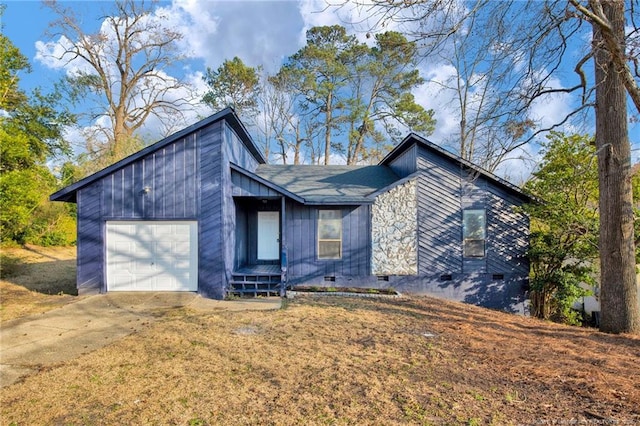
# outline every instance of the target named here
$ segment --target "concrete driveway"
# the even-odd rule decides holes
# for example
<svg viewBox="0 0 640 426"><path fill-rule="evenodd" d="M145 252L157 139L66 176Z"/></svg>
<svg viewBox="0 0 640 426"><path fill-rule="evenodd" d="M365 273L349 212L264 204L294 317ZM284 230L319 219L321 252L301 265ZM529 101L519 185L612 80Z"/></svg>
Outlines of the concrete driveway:
<svg viewBox="0 0 640 426"><path fill-rule="evenodd" d="M105 346L148 325L160 317L162 312L172 308L185 307L201 311L230 310L234 311L279 309L281 305L280 298L263 298L226 301L218 301L204 298L194 293L143 293L124 292L103 294L81 298L78 301L36 316L31 316L3 322L0 329L0 386L8 386L24 376L36 372L40 367L53 365L67 361Z"/></svg>

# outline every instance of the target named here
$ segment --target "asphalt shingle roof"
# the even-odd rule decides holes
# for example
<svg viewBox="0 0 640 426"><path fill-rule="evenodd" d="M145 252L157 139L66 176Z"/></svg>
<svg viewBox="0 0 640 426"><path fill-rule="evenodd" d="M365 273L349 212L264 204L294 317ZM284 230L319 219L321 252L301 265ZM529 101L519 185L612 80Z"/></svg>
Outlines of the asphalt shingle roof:
<svg viewBox="0 0 640 426"><path fill-rule="evenodd" d="M330 203L334 204L370 202L373 200L366 196L393 183L400 178L387 166L355 166L333 165L326 166L314 165L276 165L260 164L255 174L305 199L306 203Z"/></svg>

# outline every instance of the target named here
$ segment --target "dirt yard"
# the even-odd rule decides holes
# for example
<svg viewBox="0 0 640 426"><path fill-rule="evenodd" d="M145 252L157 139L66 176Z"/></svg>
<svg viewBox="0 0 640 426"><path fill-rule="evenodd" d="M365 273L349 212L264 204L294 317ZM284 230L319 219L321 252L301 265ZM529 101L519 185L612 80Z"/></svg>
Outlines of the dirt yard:
<svg viewBox="0 0 640 426"><path fill-rule="evenodd" d="M23 248L0 248L0 320L6 320L39 313L58 307L73 300L77 292L75 284L76 264L76 247L47 247L27 246Z"/></svg>
<svg viewBox="0 0 640 426"><path fill-rule="evenodd" d="M640 424L640 337L604 335L594 330L563 326L431 298L376 299L307 296L288 301L282 310L262 312L212 312L204 314L182 308L169 310L154 324L111 345L70 362L46 369L0 391L0 418L3 424L103 425L124 424L193 425L315 424L360 425L420 424L445 425ZM29 292L14 303L2 282L2 306L37 304L47 297L73 298L69 296L45 296Z"/></svg>

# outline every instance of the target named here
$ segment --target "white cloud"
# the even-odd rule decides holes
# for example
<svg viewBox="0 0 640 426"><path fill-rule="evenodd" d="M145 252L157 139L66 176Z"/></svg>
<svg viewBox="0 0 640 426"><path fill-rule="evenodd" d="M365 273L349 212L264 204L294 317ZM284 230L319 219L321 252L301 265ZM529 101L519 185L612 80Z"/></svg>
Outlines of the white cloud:
<svg viewBox="0 0 640 426"><path fill-rule="evenodd" d="M91 72L91 67L83 59L68 52L72 49L74 43L64 36L60 36L58 39L46 42L40 41L36 41L35 45L36 49L36 53L35 60L50 69L57 70L63 70L69 75L74 74L80 71L87 72Z"/></svg>
<svg viewBox="0 0 640 426"><path fill-rule="evenodd" d="M336 4L329 3L325 0L304 0L299 3L299 10L304 23L303 27L299 35L299 42L302 47L306 42L306 32L313 27L318 26L324 26L341 25L347 28L349 32L355 35L360 42L372 43L373 38L369 37L379 31L377 20L373 12L376 8L372 5L365 5L352 2L333 2ZM385 32L392 28L384 28Z"/></svg>
<svg viewBox="0 0 640 426"><path fill-rule="evenodd" d="M538 128L547 128L560 122L572 111L572 98L570 94L563 92L544 95L540 97L533 102L529 111L529 118L537 123ZM546 86L550 89L560 89L563 87L559 79L551 78ZM570 122L567 125L558 129L559 130L567 129L571 131Z"/></svg>
<svg viewBox="0 0 640 426"><path fill-rule="evenodd" d="M85 147L85 139L82 128L77 126L67 126L63 128L62 134L64 138L71 146L75 154L79 152L84 151Z"/></svg>
<svg viewBox="0 0 640 426"><path fill-rule="evenodd" d="M194 0L175 0L171 5L164 7L160 7L155 10L155 16L166 23L167 27L176 30L184 36L180 43L186 56L193 58L206 58L210 56L216 45L209 42L214 40L218 31L219 23L219 18L211 13L211 2L206 2Z"/></svg>
<svg viewBox="0 0 640 426"><path fill-rule="evenodd" d="M421 68L421 75L428 81L414 91L415 101L426 109L433 109L436 122L435 132L428 138L437 143L440 143L447 140L459 130L460 115L455 100L455 93L444 88L453 79L457 78L457 71L453 66L445 64L437 64Z"/></svg>
<svg viewBox="0 0 640 426"><path fill-rule="evenodd" d="M299 11L304 23L299 36L299 42L301 46L306 43L306 31L315 26L343 25L349 33L355 35L359 41L370 45L374 43L376 34L388 31L396 31L410 34L422 24L421 20L412 21L406 20L413 12L412 8L404 9L396 11L395 15L397 19L384 19L390 15L385 13L385 8L368 1L348 2L340 0L301 0L299 4ZM422 7L418 5L414 7Z"/></svg>
<svg viewBox="0 0 640 426"><path fill-rule="evenodd" d="M51 69L60 69L65 68L66 62L61 59L66 51L65 46L70 46L71 42L65 37L61 37L56 41L45 42L41 41L36 41L35 48L36 46L36 53L35 60L41 63L45 66Z"/></svg>
<svg viewBox="0 0 640 426"><path fill-rule="evenodd" d="M292 2L274 1L267 2L261 1L245 2L190 0L175 0L170 6L161 8L161 12L172 25L184 35L183 43L191 58L203 60L205 67L217 68L224 60L238 56L249 66L261 66L270 71L278 69L283 58L292 54L300 47L297 37L302 21L297 9L297 3Z"/></svg>
<svg viewBox="0 0 640 426"><path fill-rule="evenodd" d="M143 105L150 101L149 97L159 93L164 101L177 101L180 106L180 113L160 114L162 118L151 115L139 132L146 140L155 141L212 113L200 103L207 86L202 79L202 71L190 72L178 68L169 70L158 69L141 83L139 89L129 103L130 107ZM194 49L186 55L192 57L207 53L198 40L204 42L216 32L216 19L200 8L204 3L198 3L193 2L181 2L179 6L168 8L158 8L147 18L148 22L142 22L146 28L155 23L170 29L177 29L188 35L182 41L186 45L182 50L186 52L187 45ZM81 58L72 58L70 54L65 54L72 46L72 41L63 36L48 42L37 41L36 45L37 51L36 60L49 69L65 72L69 76L81 71L95 74L95 70ZM101 140L101 132L96 130L112 127L108 116L104 115L92 122L85 123L85 127L68 129L68 137L78 152L84 149L86 139L90 135ZM106 58L110 57L117 47L114 30L105 19L100 26L101 45L94 43L94 49ZM117 85L117 73L116 64L111 64L107 58L104 62L106 74L111 74L111 80ZM81 107L83 112L90 110L93 106L87 101ZM172 88L182 78L187 84ZM169 73L177 71L185 75L169 75ZM87 29L88 34L96 30Z"/></svg>
<svg viewBox="0 0 640 426"><path fill-rule="evenodd" d="M163 99L170 102L174 101L177 105L181 105L180 112L172 112L160 114L160 116L150 115L138 132L140 133L147 142L152 143L180 130L213 113L209 107L200 101L207 90L207 86L202 77L203 73L199 71L187 74L182 80L187 84L167 92ZM173 77L164 74L164 78L169 82L176 80ZM134 103L141 103L141 98L135 98Z"/></svg>
<svg viewBox="0 0 640 426"><path fill-rule="evenodd" d="M506 179L512 183L521 186L530 178L532 172L540 161L540 157L538 154L537 145L529 144L518 148L511 153L498 167L494 173Z"/></svg>

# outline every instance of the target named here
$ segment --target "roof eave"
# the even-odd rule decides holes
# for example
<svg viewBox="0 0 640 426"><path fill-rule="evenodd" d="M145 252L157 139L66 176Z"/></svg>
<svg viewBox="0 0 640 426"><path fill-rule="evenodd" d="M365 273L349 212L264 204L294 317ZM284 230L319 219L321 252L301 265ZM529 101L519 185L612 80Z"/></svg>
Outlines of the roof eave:
<svg viewBox="0 0 640 426"><path fill-rule="evenodd" d="M125 158L50 195L49 200L56 201L75 202L76 197L75 193L82 188L136 161L145 156L170 144L184 137L189 134L223 119L227 121L233 130L234 129L242 141L259 162L266 163L263 155L257 148L245 127L240 121L232 108L228 107L161 140Z"/></svg>
<svg viewBox="0 0 640 426"><path fill-rule="evenodd" d="M312 206L351 206L370 205L374 203L374 199L357 199L359 200L350 199L346 200L342 199L338 199L331 198L327 199L305 199L305 205Z"/></svg>
<svg viewBox="0 0 640 426"><path fill-rule="evenodd" d="M254 156L260 164L266 164L267 162L263 154L256 146L250 134L244 124L240 120L233 108L229 107L222 111L221 112L229 110L232 114L226 113L229 115L224 118L236 132L240 137L242 141L245 146Z"/></svg>
<svg viewBox="0 0 640 426"><path fill-rule="evenodd" d="M403 152L413 143L419 144L432 151L477 172L523 199L526 203L533 201L530 195L524 192L521 188L469 161L455 154L450 152L426 139L421 136L414 133L410 133L386 156L378 163L382 165L391 161Z"/></svg>
<svg viewBox="0 0 640 426"><path fill-rule="evenodd" d="M419 136L413 133L410 133L383 158L378 164L381 165L385 165L396 157L402 152L405 151L407 145L411 145L411 139L414 139L414 136Z"/></svg>
<svg viewBox="0 0 640 426"><path fill-rule="evenodd" d="M419 170L386 186L368 194L368 197L375 199L379 195L388 191L396 187L404 184L410 181L416 179L420 174Z"/></svg>

